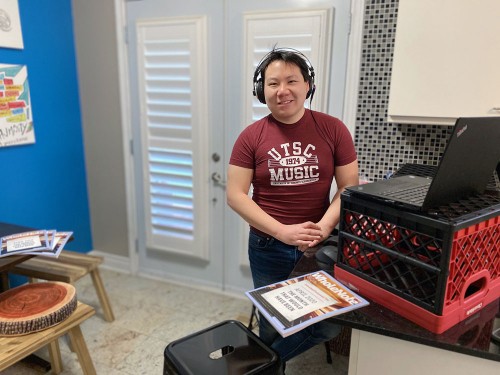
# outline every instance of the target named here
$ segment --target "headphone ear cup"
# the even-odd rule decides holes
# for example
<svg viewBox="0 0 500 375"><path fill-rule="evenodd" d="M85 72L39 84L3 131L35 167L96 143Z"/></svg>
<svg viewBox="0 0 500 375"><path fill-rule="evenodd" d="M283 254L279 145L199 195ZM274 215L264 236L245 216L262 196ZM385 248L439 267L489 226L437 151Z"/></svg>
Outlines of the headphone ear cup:
<svg viewBox="0 0 500 375"><path fill-rule="evenodd" d="M315 80L315 74L314 69L307 58L307 57L304 56L305 61L307 61L307 66L308 64L310 74L309 85L309 90L306 96L306 99L309 99L309 97L311 102L312 100L316 89Z"/></svg>
<svg viewBox="0 0 500 375"><path fill-rule="evenodd" d="M312 81L310 84L310 88L306 96L306 99L308 99L312 100L315 92L316 88L315 84Z"/></svg>
<svg viewBox="0 0 500 375"><path fill-rule="evenodd" d="M254 87L254 94L262 104L266 104L266 102L264 94L264 90L263 86L262 79L259 79L255 82Z"/></svg>

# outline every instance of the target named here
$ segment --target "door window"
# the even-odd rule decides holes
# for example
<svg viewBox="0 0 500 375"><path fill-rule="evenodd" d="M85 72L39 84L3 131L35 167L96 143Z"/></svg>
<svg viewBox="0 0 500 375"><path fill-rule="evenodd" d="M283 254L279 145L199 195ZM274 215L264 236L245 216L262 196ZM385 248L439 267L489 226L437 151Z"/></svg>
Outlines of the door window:
<svg viewBox="0 0 500 375"><path fill-rule="evenodd" d="M206 184L201 177L208 168L204 161L207 147L207 117L206 51L203 47L206 43L206 21L204 17L139 21L137 25L137 53L139 86L141 147L144 176L143 184L145 215L146 245L149 249L185 254L205 259L209 256L204 228L208 213Z"/></svg>

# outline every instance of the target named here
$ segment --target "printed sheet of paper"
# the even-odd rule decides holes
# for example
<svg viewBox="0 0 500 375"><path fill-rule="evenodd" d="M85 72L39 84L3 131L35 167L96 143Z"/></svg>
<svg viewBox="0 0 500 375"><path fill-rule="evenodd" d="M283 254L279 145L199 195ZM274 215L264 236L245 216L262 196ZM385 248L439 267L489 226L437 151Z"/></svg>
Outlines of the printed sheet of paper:
<svg viewBox="0 0 500 375"><path fill-rule="evenodd" d="M18 0L0 0L0 47L8 48L23 49L24 47L23 43L21 22L19 10Z"/></svg>
<svg viewBox="0 0 500 375"><path fill-rule="evenodd" d="M324 271L313 272L254 289L245 293L262 315L277 331L283 337L287 337L311 325L326 319L366 306L370 303L343 285L330 274Z"/></svg>
<svg viewBox="0 0 500 375"><path fill-rule="evenodd" d="M30 95L27 73L27 67L23 65L10 65L0 64L0 147L12 146L26 144L35 143L35 137L33 123Z"/></svg>
<svg viewBox="0 0 500 375"><path fill-rule="evenodd" d="M1 242L1 248L0 255L2 256L9 255L17 253L25 253L29 251L45 250L50 248L50 244L47 232L46 230L41 230L35 231L21 233L8 236L2 237Z"/></svg>
<svg viewBox="0 0 500 375"><path fill-rule="evenodd" d="M55 257L58 257L60 253L63 249L65 245L72 236L73 232L63 232L49 231L49 238L51 238L50 249L45 250L41 251L31 252L27 252L27 254L39 255Z"/></svg>
<svg viewBox="0 0 500 375"><path fill-rule="evenodd" d="M65 245L70 239L73 233L74 232L58 232L55 230L39 230L15 234L3 237L1 239L0 257L19 254L24 254L55 257L58 257Z"/></svg>
<svg viewBox="0 0 500 375"><path fill-rule="evenodd" d="M270 291L262 295L263 298L276 307L276 300L280 303L278 310L288 321L292 321L304 315L328 306L337 304L337 300L331 297L319 290L313 288L311 283L307 280L304 280L299 282Z"/></svg>

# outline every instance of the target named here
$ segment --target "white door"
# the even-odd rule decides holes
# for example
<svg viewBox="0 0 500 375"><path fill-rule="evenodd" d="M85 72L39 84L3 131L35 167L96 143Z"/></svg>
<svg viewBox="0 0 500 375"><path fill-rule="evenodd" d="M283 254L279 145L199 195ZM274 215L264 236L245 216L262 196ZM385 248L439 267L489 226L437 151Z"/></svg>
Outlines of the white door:
<svg viewBox="0 0 500 375"><path fill-rule="evenodd" d="M191 0L176 2L161 0L129 0L126 5L132 135L136 183L137 243L139 273L237 292L248 290L252 286L246 253L247 226L226 206L224 186L227 164L235 138L253 117L259 117L267 110L251 97L253 68L275 38L282 47L293 47L306 53L315 67L318 103L312 107L342 117L349 26L350 2L343 0L296 1L292 0L255 0L251 1ZM270 33L261 32L265 24Z"/></svg>

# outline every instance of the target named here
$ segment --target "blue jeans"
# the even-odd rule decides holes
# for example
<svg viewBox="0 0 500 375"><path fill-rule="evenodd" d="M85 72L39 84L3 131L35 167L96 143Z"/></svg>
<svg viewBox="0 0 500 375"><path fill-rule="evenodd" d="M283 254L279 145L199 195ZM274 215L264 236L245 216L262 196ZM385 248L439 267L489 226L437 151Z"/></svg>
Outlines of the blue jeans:
<svg viewBox="0 0 500 375"><path fill-rule="evenodd" d="M294 246L288 245L272 237L263 237L250 230L249 239L249 258L254 286L256 288L288 279L290 274L301 257L303 253ZM341 327L327 320L319 322L285 338L280 335L265 318L261 315L259 321L259 335L262 341L277 352L283 362L285 362L318 344L329 340L335 337L340 333Z"/></svg>

